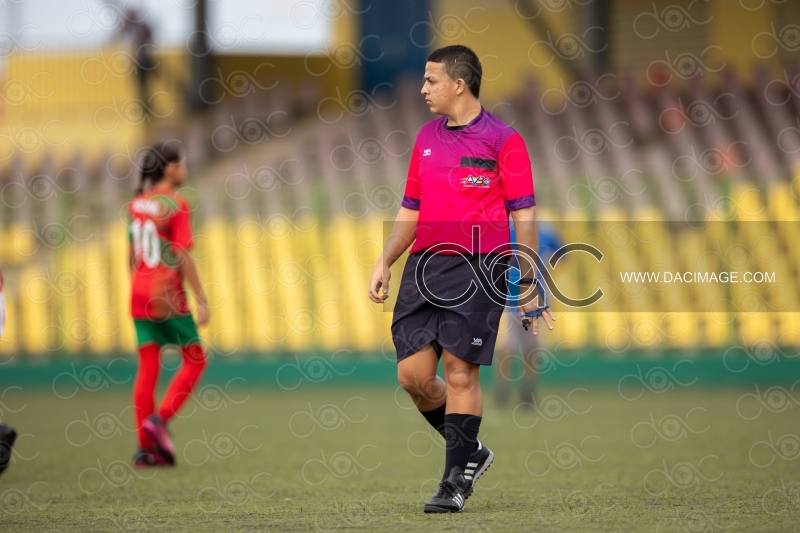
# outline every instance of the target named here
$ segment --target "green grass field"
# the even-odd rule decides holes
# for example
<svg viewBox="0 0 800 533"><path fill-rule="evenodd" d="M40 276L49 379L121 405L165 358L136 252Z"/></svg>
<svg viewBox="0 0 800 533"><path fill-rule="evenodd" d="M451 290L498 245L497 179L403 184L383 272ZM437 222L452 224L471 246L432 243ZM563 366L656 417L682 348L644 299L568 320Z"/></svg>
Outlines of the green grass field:
<svg viewBox="0 0 800 533"><path fill-rule="evenodd" d="M633 402L622 398L613 385L582 390L544 388L540 391L541 411L486 409L480 437L494 449L496 458L461 515L424 515L421 507L433 493L443 465L443 448L401 392L387 389L302 388L294 391L204 388L171 426L180 462L175 469L134 470L128 465L135 444L127 393L79 391L73 398L61 399L48 390L34 393L6 388L0 413L21 432L11 468L0 478L0 532L133 531L455 531L796 531L800 510L800 428L795 409L787 409L775 389L770 410L752 396L740 398L755 389L692 389L655 394L647 390Z"/></svg>

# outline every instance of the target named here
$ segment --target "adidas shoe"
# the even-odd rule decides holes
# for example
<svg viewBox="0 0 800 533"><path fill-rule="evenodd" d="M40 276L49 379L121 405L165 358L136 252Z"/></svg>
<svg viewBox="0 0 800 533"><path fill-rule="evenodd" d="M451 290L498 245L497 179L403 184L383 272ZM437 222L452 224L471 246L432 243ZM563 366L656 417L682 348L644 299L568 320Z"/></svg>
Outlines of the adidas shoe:
<svg viewBox="0 0 800 533"><path fill-rule="evenodd" d="M165 425L161 418L156 413L146 418L143 423L142 428L155 445L156 450L172 465L175 461L175 453L174 446L170 438Z"/></svg>
<svg viewBox="0 0 800 533"><path fill-rule="evenodd" d="M171 461L156 449L145 449L137 448L137 449L134 455L133 466L139 468L158 466L173 466L175 461Z"/></svg>
<svg viewBox="0 0 800 533"><path fill-rule="evenodd" d="M493 452L478 440L478 447L471 456L464 472L464 477L470 484L465 493L465 499L469 497L473 492L475 484L480 476L491 466L494 456Z"/></svg>
<svg viewBox="0 0 800 533"><path fill-rule="evenodd" d="M460 467L454 466L451 470L449 477L440 483L437 492L431 500L424 506L424 513L439 513L462 512L464 509L466 497L464 492L470 488L470 482L466 480Z"/></svg>

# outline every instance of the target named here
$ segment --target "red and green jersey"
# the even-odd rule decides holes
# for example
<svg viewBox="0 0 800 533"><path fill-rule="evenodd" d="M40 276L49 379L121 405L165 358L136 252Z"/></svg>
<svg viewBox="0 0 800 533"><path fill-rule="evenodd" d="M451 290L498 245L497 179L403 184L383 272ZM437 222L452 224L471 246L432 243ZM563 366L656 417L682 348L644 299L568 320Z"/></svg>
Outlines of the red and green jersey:
<svg viewBox="0 0 800 533"><path fill-rule="evenodd" d="M190 210L187 201L169 187L154 187L134 199L128 207L130 217L129 236L133 249L134 266L132 276L131 311L133 318L155 320L190 314L184 290L177 251L190 249L193 241L191 229Z"/></svg>

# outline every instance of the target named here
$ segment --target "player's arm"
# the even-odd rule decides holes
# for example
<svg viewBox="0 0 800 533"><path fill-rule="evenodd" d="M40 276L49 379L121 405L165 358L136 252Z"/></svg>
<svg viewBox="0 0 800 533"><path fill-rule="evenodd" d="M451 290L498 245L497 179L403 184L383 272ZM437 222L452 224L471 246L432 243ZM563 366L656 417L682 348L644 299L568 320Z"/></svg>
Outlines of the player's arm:
<svg viewBox="0 0 800 533"><path fill-rule="evenodd" d="M413 149L408 174L404 196L392 229L370 279L369 286L369 298L376 303L382 303L388 298L389 282L391 275L390 268L415 240L421 202L421 194L419 176L419 162L418 145L418 140Z"/></svg>
<svg viewBox="0 0 800 533"><path fill-rule="evenodd" d="M530 254L525 254L524 250L532 250L538 253L539 247L539 241L535 206L531 206L510 212L515 225L517 245L519 252L519 257L520 278L536 279L536 272L535 257ZM520 315L534 311L545 303L539 301L537 290L531 290L531 283L520 283ZM543 312L542 317L549 329L553 329L552 323L555 319L550 308ZM538 320L534 319L531 323L534 336L538 334Z"/></svg>
<svg viewBox="0 0 800 533"><path fill-rule="evenodd" d="M369 298L376 303L383 303L388 297L390 275L390 268L415 240L419 211L401 206L389 236L371 277L369 287Z"/></svg>
<svg viewBox="0 0 800 533"><path fill-rule="evenodd" d="M528 153L524 141L517 132L508 139L501 152L499 159L499 168L505 204L510 214L515 226L519 265L521 279L536 279L536 257L533 252L538 253L539 245L532 172ZM521 316L534 311L546 304L539 301L538 292L531 288L532 283L521 283L519 300ZM552 322L556 319L548 308L541 315L549 329L553 328ZM532 319L532 330L534 335L538 335L538 319Z"/></svg>
<svg viewBox="0 0 800 533"><path fill-rule="evenodd" d="M201 284L194 259L190 254L190 250L193 244L193 238L191 230L190 211L188 206L184 202L170 220L170 228L172 245L179 261L181 275L188 283L196 298L198 318L197 325L202 327L209 321L209 310L205 293Z"/></svg>
<svg viewBox="0 0 800 533"><path fill-rule="evenodd" d="M204 325L208 322L210 313L208 307L206 296L200 281L195 262L188 249L179 249L177 252L180 263L180 268L181 274L187 281L191 289L195 296L197 303L198 318L197 325L200 326Z"/></svg>

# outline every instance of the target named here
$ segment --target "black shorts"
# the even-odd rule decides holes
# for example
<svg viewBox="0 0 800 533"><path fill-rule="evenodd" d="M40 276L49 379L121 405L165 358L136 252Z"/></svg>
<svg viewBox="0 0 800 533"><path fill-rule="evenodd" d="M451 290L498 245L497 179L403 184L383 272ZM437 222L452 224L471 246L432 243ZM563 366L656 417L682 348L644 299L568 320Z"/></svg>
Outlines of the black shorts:
<svg viewBox="0 0 800 533"><path fill-rule="evenodd" d="M410 255L405 266L394 311L391 331L399 362L431 344L440 357L444 348L460 359L482 365L491 365L501 316L503 312L507 287L506 274L508 259L495 254L451 255L416 253Z"/></svg>

